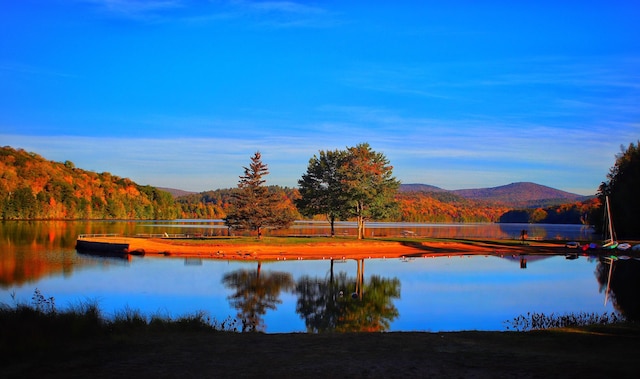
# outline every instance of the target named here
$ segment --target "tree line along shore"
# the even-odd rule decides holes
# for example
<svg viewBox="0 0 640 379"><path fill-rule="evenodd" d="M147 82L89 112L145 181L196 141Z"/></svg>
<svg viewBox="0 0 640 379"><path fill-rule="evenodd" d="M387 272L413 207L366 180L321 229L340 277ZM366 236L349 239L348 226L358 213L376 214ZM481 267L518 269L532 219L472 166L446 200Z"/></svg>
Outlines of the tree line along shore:
<svg viewBox="0 0 640 379"><path fill-rule="evenodd" d="M604 197L610 198L612 216L619 237L629 238L638 237L636 214L640 214L640 201L635 194L640 186L640 151L637 144L631 143L627 149L622 149L596 196L569 203L517 208L509 202L473 200L446 191L398 190L399 182L392 176L390 163L383 154L373 151L367 143L341 150L321 151L310 159L308 168L299 181L300 187L294 188L266 185L264 179L258 186L267 198L278 199L276 207L282 221L298 219L346 220L359 221L370 220L404 222L502 222L579 223L594 226L595 231L601 231ZM0 147L0 215L3 220L59 220L176 219L185 218L234 220L243 191L241 180L237 188L221 189L186 195L175 198L168 192L152 186L138 184L127 178L122 178L107 172L98 173L77 168L71 161L59 162L49 161L35 153L9 147ZM339 203L346 197L325 198L326 193L317 193L317 189L331 189L330 182L336 177L326 177L326 166L337 163L348 168L339 170L340 192L348 195L349 208L342 208ZM369 185L374 178L379 187L375 191L364 190L363 179ZM235 219L233 227L247 227ZM316 199L322 199L322 204L318 205Z"/></svg>
<svg viewBox="0 0 640 379"><path fill-rule="evenodd" d="M49 161L35 153L9 147L0 147L0 218L4 220L63 220L180 219L221 219L226 217L233 202L233 195L238 188L221 189L175 196L159 188L140 184L107 172L98 173L77 168L71 161L61 162ZM487 202L468 199L451 193L439 191L402 191L395 193L394 199L398 204L398 211L379 221L412 222L524 222L561 223L580 223L582 218L600 206L597 199L554 205L541 204L534 208L519 208L497 202ZM293 214L295 219L309 219L299 212L295 202L300 198L300 189L268 185L268 191L276 194L283 199L283 209ZM314 218L327 220L323 214Z"/></svg>

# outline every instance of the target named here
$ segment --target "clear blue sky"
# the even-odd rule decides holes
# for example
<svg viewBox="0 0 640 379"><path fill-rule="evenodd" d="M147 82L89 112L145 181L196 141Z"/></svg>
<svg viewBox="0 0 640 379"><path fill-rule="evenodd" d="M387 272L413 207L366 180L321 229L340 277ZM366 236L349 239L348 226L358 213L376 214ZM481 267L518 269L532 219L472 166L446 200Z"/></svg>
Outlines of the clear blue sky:
<svg viewBox="0 0 640 379"><path fill-rule="evenodd" d="M259 149L271 171L266 183L295 187L313 154L366 142L391 160L396 177L404 183L427 183L447 189L490 187L521 181L530 181L581 194L593 194L614 162L621 146L640 140L640 4L635 1L361 1L53 0L0 0L0 144L32 151L54 161L70 160L81 168L130 178L139 183L197 191L234 187L253 153Z"/></svg>

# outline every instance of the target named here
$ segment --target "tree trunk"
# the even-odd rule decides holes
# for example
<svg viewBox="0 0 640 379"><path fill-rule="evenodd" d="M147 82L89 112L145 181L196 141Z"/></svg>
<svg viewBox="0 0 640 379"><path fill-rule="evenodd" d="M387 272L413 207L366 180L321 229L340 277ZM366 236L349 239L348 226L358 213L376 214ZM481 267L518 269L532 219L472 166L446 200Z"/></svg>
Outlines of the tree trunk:
<svg viewBox="0 0 640 379"><path fill-rule="evenodd" d="M364 239L364 219L363 217L359 215L357 218L357 240Z"/></svg>
<svg viewBox="0 0 640 379"><path fill-rule="evenodd" d="M332 238L335 237L335 215L334 217L333 215L329 217L330 225L330 235Z"/></svg>
<svg viewBox="0 0 640 379"><path fill-rule="evenodd" d="M357 240L364 239L365 235L364 234L365 224L364 209L364 205L362 202L358 201L356 205L357 223L357 236Z"/></svg>

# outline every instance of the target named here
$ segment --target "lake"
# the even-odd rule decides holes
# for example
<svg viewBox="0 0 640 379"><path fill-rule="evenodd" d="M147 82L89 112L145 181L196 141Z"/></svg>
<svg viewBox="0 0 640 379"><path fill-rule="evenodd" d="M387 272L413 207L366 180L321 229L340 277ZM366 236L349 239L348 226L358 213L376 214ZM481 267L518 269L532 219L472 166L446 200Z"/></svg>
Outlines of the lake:
<svg viewBox="0 0 640 379"><path fill-rule="evenodd" d="M605 302L606 272L609 267L596 257L581 256L576 259L567 259L563 256L473 256L403 259L391 259L248 262L168 257L131 257L127 259L80 254L74 250L77 234L116 233L128 235L169 233L176 234L224 235L227 231L219 220L174 220L164 221L3 222L0 228L0 302L11 305L16 302L29 303L36 288L46 297L54 297L57 309L95 300L107 318L128 309L137 310L148 316L157 315L177 317L203 310L218 322L242 314L246 327L271 333L342 330L432 331L487 330L506 330L506 322L529 312L552 314L594 312L600 314L614 311L614 301ZM518 238L522 229L527 229L529 237L546 239L591 240L593 236L588 228L577 225L368 223L367 235L380 236L410 234L446 238ZM328 224L319 222L299 222L291 229L277 233L293 235L328 234ZM339 223L337 233L349 235L355 234L353 223Z"/></svg>

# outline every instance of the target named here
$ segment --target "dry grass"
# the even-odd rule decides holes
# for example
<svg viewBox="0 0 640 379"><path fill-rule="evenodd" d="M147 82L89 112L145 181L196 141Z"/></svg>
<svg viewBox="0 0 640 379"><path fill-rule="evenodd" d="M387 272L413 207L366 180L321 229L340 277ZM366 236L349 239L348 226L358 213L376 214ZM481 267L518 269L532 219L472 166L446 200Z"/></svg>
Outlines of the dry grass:
<svg viewBox="0 0 640 379"><path fill-rule="evenodd" d="M626 323L525 332L377 333L271 334L230 332L235 329L233 322L213 322L202 312L172 320L157 316L147 317L134 310L125 309L111 320L105 320L94 303L81 304L66 311L56 310L53 300L36 291L30 305L4 306L0 308L0 377L5 378L153 378L256 377L355 378L422 378L427 377L450 378L529 378L564 377L591 378L614 377L619 378L636 377L635 360L640 353L640 324Z"/></svg>

